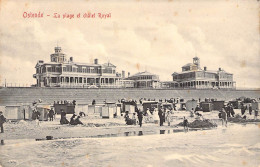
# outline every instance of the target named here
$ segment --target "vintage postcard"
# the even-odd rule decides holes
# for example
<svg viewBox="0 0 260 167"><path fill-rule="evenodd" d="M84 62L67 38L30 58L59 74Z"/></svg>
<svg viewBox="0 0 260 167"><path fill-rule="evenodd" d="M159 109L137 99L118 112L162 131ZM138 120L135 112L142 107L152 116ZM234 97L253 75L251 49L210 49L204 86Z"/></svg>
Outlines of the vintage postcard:
<svg viewBox="0 0 260 167"><path fill-rule="evenodd" d="M241 166L260 167L260 121L259 117L260 97L260 28L259 1L255 0L157 0L133 0L125 1L113 0L109 1L79 0L0 0L0 124L1 128L0 139L0 167L86 167L91 166L120 167L124 166L157 167L176 166L180 167L201 166Z"/></svg>

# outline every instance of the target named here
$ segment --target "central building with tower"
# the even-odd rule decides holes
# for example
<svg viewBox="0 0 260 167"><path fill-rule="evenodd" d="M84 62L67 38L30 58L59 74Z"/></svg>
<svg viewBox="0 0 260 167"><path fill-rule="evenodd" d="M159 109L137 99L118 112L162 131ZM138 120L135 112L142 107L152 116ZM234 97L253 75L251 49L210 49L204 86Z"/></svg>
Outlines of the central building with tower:
<svg viewBox="0 0 260 167"><path fill-rule="evenodd" d="M66 54L62 53L61 47L55 47L55 53L51 54L50 57L51 61L46 63L40 59L35 66L37 72L33 76L36 80L36 86L39 87L98 87L118 87L121 79L121 74L116 72L116 66L109 62L103 64L99 64L98 59L95 59L93 63L84 63L74 62L73 57L67 58Z"/></svg>

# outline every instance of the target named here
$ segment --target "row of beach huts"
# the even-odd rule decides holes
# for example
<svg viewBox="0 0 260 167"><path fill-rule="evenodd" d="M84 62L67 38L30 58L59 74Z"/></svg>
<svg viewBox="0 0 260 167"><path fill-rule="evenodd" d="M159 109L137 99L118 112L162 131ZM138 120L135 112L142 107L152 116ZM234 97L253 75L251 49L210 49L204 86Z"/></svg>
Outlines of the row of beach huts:
<svg viewBox="0 0 260 167"><path fill-rule="evenodd" d="M94 116L102 118L111 118L120 117L123 113L127 112L131 114L135 113L135 106L140 110L145 111L148 109L151 111L156 108L160 106L164 107L163 108L175 111L176 110L190 111L198 106L200 107L201 111L205 112L209 112L213 110L221 110L224 105L228 104L232 104L234 109L240 109L242 105L247 106L247 108L251 105L253 110L260 108L260 104L259 99L251 99L243 97L234 100L228 101L213 99L206 99L202 101L199 98L198 100L192 99L188 100L182 99L172 100L161 100L157 101L153 100L143 100L137 103L136 101L130 100L123 100L116 102L105 102L101 104L77 104L74 102L67 102L62 103L56 102L49 104L45 103L40 100L31 104L8 105L4 106L0 106L0 111L2 111L7 120L15 121L22 120L33 120L33 112L37 111L40 113L39 120L42 121L47 121L49 111L53 108L56 114L60 114L61 110L65 111L68 114L78 114L81 112L88 116Z"/></svg>

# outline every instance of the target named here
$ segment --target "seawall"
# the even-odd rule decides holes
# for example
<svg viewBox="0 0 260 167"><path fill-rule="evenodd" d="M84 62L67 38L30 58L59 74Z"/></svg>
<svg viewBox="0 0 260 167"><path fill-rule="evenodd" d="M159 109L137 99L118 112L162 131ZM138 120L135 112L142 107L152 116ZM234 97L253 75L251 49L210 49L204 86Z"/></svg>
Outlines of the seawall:
<svg viewBox="0 0 260 167"><path fill-rule="evenodd" d="M114 102L118 100L124 98L131 99L148 98L157 99L181 98L190 99L194 98L195 99L216 98L220 100L228 100L241 97L242 96L253 98L260 98L260 90L183 90L161 89L95 89L73 88L16 88L7 88L3 87L5 88L0 88L0 105L5 105L26 104L30 104L34 101L40 99L45 103L53 103L53 101L68 100L75 100L79 103L86 104L90 104L94 98L97 103L102 103L105 99L109 102Z"/></svg>

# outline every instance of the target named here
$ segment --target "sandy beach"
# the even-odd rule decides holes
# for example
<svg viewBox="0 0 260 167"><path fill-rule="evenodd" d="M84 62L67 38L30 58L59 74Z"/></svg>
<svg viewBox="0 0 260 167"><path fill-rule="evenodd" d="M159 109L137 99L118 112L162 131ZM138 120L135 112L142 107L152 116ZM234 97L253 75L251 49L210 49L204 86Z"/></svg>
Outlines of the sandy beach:
<svg viewBox="0 0 260 167"><path fill-rule="evenodd" d="M9 122L4 125L6 133L0 134L1 141L0 150L0 162L3 167L14 166L28 167L29 166L115 166L173 166L209 166L258 166L260 163L259 157L260 153L259 145L260 131L260 124L256 122L248 123L228 123L227 127L221 125L221 121L217 116L218 111L203 114L204 119L209 119L218 125L218 127L209 129L189 129L189 131L184 131L183 127L176 125L182 121L183 116L188 116L190 113L183 111L174 112L175 118L171 126L167 126L166 122L161 128L158 124L150 123L144 123L142 128L137 125L125 125L124 118L104 119L86 117L80 120L85 124L73 126L69 125L59 125L59 117L52 121L43 121L39 122L33 121L29 121ZM54 140L45 140L47 136L53 136ZM188 118L190 123L194 118Z"/></svg>

